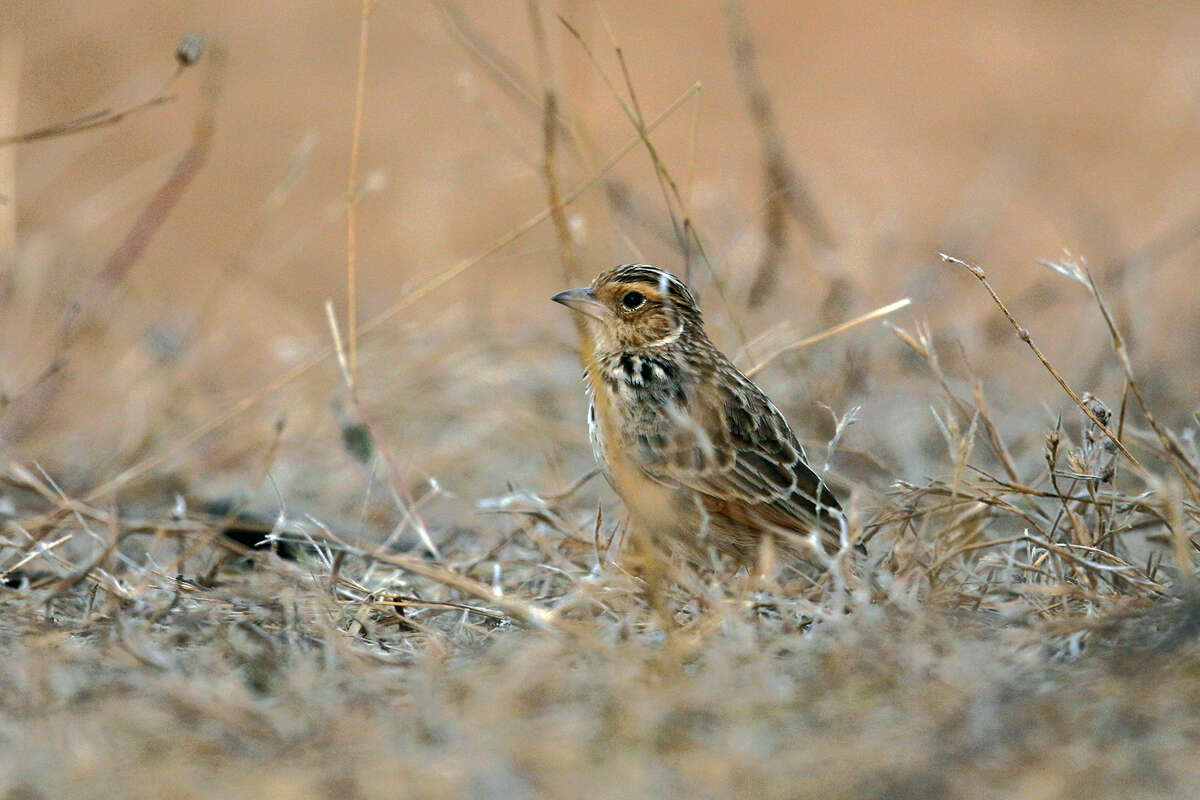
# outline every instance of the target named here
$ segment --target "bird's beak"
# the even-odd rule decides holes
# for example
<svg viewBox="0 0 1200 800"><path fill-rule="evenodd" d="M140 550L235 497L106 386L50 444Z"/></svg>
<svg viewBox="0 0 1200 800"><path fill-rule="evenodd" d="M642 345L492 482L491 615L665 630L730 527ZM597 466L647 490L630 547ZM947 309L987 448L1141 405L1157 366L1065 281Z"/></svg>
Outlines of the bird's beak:
<svg viewBox="0 0 1200 800"><path fill-rule="evenodd" d="M610 316L610 312L606 306L597 299L590 288L586 287L563 291L553 296L552 300L580 313L602 320Z"/></svg>

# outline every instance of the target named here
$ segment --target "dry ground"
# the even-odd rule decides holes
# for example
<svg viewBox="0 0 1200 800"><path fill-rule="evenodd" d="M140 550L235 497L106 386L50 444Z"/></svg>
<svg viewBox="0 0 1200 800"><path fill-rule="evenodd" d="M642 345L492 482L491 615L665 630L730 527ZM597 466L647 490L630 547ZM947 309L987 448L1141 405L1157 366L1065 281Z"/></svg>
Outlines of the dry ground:
<svg viewBox="0 0 1200 800"><path fill-rule="evenodd" d="M360 81L360 4L89 2L10 2L0 9L0 671L0 791L7 797L611 797L1032 798L1200 796L1200 598L1192 579L1200 517L1200 313L1195 284L1200 228L1200 9L1189 4L873 3L374 3ZM870 540L867 559L834 553L818 572L673 569L669 621L653 615L617 544L622 507L591 470L573 328L547 296L613 263L646 259L691 276L715 339L775 398L848 506L847 534ZM189 31L208 36L198 63L179 69L171 51ZM911 304L808 343L801 341L905 298Z"/></svg>

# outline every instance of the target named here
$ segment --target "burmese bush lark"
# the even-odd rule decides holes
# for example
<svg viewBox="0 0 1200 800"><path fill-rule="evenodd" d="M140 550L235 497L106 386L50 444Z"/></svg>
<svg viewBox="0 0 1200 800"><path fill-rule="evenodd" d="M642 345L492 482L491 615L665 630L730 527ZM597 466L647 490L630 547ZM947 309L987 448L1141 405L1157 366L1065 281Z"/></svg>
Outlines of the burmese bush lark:
<svg viewBox="0 0 1200 800"><path fill-rule="evenodd" d="M748 565L754 562L765 534L784 552L810 557L807 535L814 530L831 540L841 506L809 466L803 449L777 407L711 343L705 331L700 309L686 285L673 275L650 265L622 265L599 274L589 287L564 291L551 298L585 316L587 337L591 344L585 376L590 396L589 435L597 461L631 513L635 527L641 527L656 542L705 561L712 547Z"/></svg>

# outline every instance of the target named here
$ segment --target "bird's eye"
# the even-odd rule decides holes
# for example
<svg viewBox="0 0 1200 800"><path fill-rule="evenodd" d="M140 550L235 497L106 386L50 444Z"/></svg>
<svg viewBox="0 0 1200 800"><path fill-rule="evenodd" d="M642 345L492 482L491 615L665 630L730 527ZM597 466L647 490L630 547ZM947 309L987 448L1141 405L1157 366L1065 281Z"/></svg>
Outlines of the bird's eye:
<svg viewBox="0 0 1200 800"><path fill-rule="evenodd" d="M629 291L622 298L622 305L628 310L634 310L641 306L645 301L645 296L641 293L637 291Z"/></svg>

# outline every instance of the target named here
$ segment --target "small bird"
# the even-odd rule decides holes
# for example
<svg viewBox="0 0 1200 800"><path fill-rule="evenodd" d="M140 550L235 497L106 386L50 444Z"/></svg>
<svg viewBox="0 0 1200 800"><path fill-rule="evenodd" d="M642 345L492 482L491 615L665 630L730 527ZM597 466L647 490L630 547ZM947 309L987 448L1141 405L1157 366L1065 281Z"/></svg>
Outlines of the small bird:
<svg viewBox="0 0 1200 800"><path fill-rule="evenodd" d="M665 544L696 561L706 561L712 547L747 565L753 565L765 535L783 552L810 557L806 536L816 529L826 541L834 541L840 506L821 478L809 467L804 451L780 411L707 337L699 307L685 283L654 265L626 264L600 273L588 287L563 291L550 298L583 315L591 351L585 374L590 399L589 434L596 460L639 525L657 545Z"/></svg>

